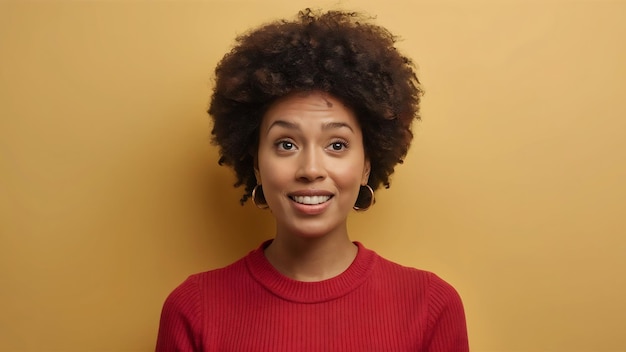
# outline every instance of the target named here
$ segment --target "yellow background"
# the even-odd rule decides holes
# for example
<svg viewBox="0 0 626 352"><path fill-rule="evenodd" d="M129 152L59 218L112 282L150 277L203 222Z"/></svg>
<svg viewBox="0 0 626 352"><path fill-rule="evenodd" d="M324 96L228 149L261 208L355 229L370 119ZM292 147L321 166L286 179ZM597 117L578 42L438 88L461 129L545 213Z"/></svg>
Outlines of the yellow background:
<svg viewBox="0 0 626 352"><path fill-rule="evenodd" d="M313 2L299 1L202 1L1 2L0 11L0 351L146 351L153 350L161 305L167 294L189 274L229 264L273 234L270 213L237 204L242 190L232 188L233 174L216 164L216 149L210 145L210 123L206 113L214 67L238 33L268 20L289 16ZM397 167L391 189L378 191L375 209L350 217L350 235L391 260L436 272L456 287L465 301L472 351L626 351L626 1L437 1L370 1L317 2L312 5L363 10L378 15L378 22L403 37L400 47L417 62L424 87L423 122L416 126L416 138L404 165Z"/></svg>

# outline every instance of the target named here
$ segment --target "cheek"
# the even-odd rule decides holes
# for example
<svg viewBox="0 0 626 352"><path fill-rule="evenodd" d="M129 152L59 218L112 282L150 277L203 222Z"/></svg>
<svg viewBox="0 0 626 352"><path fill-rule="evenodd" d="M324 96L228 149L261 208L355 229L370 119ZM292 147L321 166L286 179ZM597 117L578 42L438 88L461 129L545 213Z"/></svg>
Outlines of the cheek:
<svg viewBox="0 0 626 352"><path fill-rule="evenodd" d="M258 159L258 170L262 183L265 187L269 187L282 184L282 183L286 182L287 174L288 174L286 165L284 163L280 163L276 158L271 158L264 155L260 152Z"/></svg>
<svg viewBox="0 0 626 352"><path fill-rule="evenodd" d="M335 181L340 187L350 189L354 188L358 190L362 180L363 173L364 163L355 162L349 163L339 162L332 168L329 171Z"/></svg>
<svg viewBox="0 0 626 352"><path fill-rule="evenodd" d="M265 168L265 170L261 172L262 179L263 181L263 185L271 186L275 186L283 184L286 182L285 176L285 172L280 172L278 167L269 166Z"/></svg>

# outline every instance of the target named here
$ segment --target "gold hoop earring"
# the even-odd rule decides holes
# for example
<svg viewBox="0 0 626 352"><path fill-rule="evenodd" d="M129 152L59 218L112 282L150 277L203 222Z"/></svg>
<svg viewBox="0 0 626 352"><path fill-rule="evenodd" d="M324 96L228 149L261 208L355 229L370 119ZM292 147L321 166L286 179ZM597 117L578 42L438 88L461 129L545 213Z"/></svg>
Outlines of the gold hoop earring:
<svg viewBox="0 0 626 352"><path fill-rule="evenodd" d="M252 201L257 208L261 209L265 209L269 208L269 206L266 201L265 198L262 187L262 185L258 184L253 188L251 199L252 197Z"/></svg>
<svg viewBox="0 0 626 352"><path fill-rule="evenodd" d="M366 184L361 186L360 187L358 196L353 209L357 211L365 211L369 209L375 202L374 190L370 186ZM364 188L368 191L362 192Z"/></svg>

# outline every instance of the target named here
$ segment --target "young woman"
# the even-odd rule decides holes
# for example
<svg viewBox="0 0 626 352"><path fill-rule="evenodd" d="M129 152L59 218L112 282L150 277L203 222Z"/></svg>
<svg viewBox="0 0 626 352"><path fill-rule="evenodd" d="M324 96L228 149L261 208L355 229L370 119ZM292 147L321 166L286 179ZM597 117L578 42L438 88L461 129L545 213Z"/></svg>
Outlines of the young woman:
<svg viewBox="0 0 626 352"><path fill-rule="evenodd" d="M411 124L418 116L421 90L411 62L394 48L394 35L357 14L335 11L320 14L306 9L295 20L270 23L239 37L236 45L216 67L216 82L209 112L214 120L213 137L220 150L220 163L234 167L239 185L245 187L242 204L250 198L258 207L270 209L276 223L276 235L243 258L227 267L191 276L171 293L164 304L157 344L157 351L468 351L466 325L461 299L453 288L434 274L392 263L348 237L347 216L353 210L365 210L374 204L374 191L381 185L387 186L394 167L406 154L412 139Z"/></svg>

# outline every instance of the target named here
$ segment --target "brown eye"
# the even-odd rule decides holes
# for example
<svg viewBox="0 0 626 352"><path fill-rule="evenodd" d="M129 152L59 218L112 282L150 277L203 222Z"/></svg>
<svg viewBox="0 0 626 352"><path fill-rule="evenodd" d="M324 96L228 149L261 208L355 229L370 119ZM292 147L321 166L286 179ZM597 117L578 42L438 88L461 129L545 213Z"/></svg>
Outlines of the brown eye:
<svg viewBox="0 0 626 352"><path fill-rule="evenodd" d="M277 143L278 148L282 150L291 150L294 148L294 144L288 141L281 141Z"/></svg>
<svg viewBox="0 0 626 352"><path fill-rule="evenodd" d="M347 148L347 144L343 142L333 142L330 146L333 151L341 151Z"/></svg>

